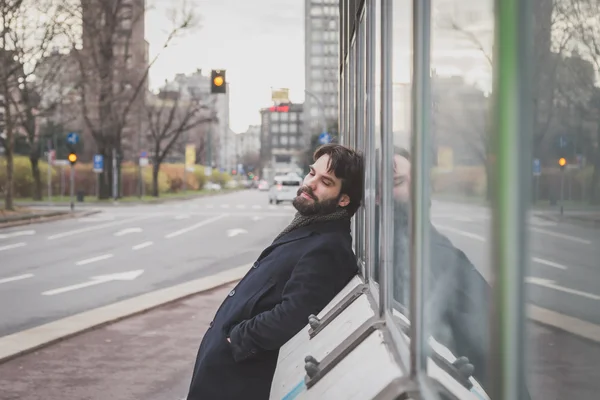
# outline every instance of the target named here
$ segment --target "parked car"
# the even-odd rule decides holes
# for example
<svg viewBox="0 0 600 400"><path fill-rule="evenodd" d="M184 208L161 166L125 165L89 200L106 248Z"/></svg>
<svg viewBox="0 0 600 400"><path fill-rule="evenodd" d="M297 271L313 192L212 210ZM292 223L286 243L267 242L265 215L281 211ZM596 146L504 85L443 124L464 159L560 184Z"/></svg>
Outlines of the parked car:
<svg viewBox="0 0 600 400"><path fill-rule="evenodd" d="M267 181L265 180L261 180L258 185L258 189L261 191L268 191L269 189L269 185Z"/></svg>
<svg viewBox="0 0 600 400"><path fill-rule="evenodd" d="M274 182L269 191L269 202L270 204L274 203L278 204L284 201L292 201L297 195L298 190L302 184L302 178L301 178L295 174L289 174L282 176L277 176L274 178Z"/></svg>
<svg viewBox="0 0 600 400"><path fill-rule="evenodd" d="M213 182L208 182L204 184L204 189L214 191L218 191L222 190L222 186L220 184Z"/></svg>

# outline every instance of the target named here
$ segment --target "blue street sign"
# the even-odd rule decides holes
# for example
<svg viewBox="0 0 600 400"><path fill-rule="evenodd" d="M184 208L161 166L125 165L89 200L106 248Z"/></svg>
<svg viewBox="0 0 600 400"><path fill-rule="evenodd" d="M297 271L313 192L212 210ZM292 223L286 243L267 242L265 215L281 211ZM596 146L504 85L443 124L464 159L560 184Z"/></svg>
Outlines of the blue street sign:
<svg viewBox="0 0 600 400"><path fill-rule="evenodd" d="M533 172L534 176L538 176L541 175L541 163L539 159L534 159L533 162Z"/></svg>
<svg viewBox="0 0 600 400"><path fill-rule="evenodd" d="M320 144L326 144L330 142L330 135L326 132L324 132L319 135L318 140Z"/></svg>
<svg viewBox="0 0 600 400"><path fill-rule="evenodd" d="M140 153L140 157L143 158L147 158L147 151L143 151Z"/></svg>
<svg viewBox="0 0 600 400"><path fill-rule="evenodd" d="M77 144L79 140L79 136L78 134L74 132L70 132L67 136L67 143L72 144L70 145L75 145Z"/></svg>
<svg viewBox="0 0 600 400"><path fill-rule="evenodd" d="M561 135L559 138L559 147L562 148L567 147L567 139L566 137Z"/></svg>
<svg viewBox="0 0 600 400"><path fill-rule="evenodd" d="M97 154L95 154L93 160L93 168L94 172L102 172L103 170L103 155Z"/></svg>

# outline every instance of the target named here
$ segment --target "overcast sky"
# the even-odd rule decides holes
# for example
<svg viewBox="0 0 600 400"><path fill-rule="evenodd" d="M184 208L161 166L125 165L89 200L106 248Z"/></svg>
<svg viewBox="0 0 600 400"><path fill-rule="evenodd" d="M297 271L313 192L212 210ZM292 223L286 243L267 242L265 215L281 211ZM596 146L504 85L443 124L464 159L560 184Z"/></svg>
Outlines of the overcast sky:
<svg viewBox="0 0 600 400"><path fill-rule="evenodd" d="M175 44L164 50L150 74L151 86L156 89L166 79L170 79L177 73L188 73L200 68L207 72L211 69L226 69L230 88L230 126L237 133L245 131L249 124L260 124L259 109L270 105L270 87L289 87L291 100L301 103L304 99L304 0L194 0L201 19L201 28L177 40ZM169 26L166 10L182 0L147 0L150 9L146 18L146 37L150 44L150 58L154 56L164 42Z"/></svg>

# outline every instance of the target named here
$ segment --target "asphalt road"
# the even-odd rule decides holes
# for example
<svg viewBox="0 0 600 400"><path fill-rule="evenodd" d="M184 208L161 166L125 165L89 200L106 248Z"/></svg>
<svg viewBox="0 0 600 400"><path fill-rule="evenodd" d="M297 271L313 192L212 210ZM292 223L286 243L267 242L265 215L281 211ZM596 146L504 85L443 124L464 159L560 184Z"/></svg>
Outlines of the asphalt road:
<svg viewBox="0 0 600 400"><path fill-rule="evenodd" d="M162 288L213 274L219 271L252 263L260 253L290 221L295 211L290 204L269 205L266 192L253 191L238 192L186 201L152 205L105 207L101 213L85 218L36 224L0 230L0 337L74 314Z"/></svg>
<svg viewBox="0 0 600 400"><path fill-rule="evenodd" d="M530 267L526 274L529 303L566 315L596 324L600 324L600 230L567 223L551 221L534 215L530 217L528 226L530 253ZM486 278L491 278L491 256L490 252L491 234L491 222L489 210L483 207L440 202L434 202L432 209L432 223L459 248L465 253Z"/></svg>

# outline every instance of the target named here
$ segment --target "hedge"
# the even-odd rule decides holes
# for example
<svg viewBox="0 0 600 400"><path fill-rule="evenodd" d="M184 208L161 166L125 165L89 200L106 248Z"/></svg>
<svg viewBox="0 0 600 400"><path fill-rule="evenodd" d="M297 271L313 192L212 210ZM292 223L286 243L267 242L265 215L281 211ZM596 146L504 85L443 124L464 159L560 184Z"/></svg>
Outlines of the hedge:
<svg viewBox="0 0 600 400"><path fill-rule="evenodd" d="M22 156L17 156L14 160L14 197L19 198L29 198L33 196L33 188L34 184L29 158ZM184 168L183 164L162 164L158 179L159 193L174 193L183 190L183 184ZM213 170L212 177L205 176L203 166L195 166L194 171L186 173L186 190L201 190L208 181L219 183L224 186L232 177L228 174ZM93 170L92 164L78 163L75 167L75 187L77 191L83 190L86 196L96 196L98 176ZM52 178L52 195L68 195L70 191L70 166L53 166L51 170ZM121 184L123 196L132 196L137 195L138 181L138 167L132 163L122 163ZM143 170L144 191L149 195L152 191L152 167L147 165ZM48 183L48 163L40 161L39 166L41 175L43 195L46 196ZM0 193L4 194L6 183L6 158L1 158L0 163Z"/></svg>

